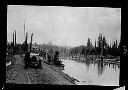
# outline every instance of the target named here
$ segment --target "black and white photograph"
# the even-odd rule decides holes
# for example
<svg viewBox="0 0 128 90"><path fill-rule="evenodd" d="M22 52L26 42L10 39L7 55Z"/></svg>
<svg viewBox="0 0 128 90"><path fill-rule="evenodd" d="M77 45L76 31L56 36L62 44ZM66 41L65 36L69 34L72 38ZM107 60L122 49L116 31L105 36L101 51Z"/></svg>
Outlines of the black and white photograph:
<svg viewBox="0 0 128 90"><path fill-rule="evenodd" d="M111 86L119 86L120 76L120 59L121 25L121 8L101 7L81 7L59 6L43 6L21 5L7 5L7 36L6 69L6 83L13 84L31 84L54 85L80 85Z"/></svg>

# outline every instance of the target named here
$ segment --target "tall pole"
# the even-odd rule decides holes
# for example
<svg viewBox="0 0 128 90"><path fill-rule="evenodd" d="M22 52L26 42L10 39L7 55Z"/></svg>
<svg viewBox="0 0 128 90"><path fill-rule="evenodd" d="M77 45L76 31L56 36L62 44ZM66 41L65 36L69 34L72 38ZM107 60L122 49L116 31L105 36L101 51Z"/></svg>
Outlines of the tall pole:
<svg viewBox="0 0 128 90"><path fill-rule="evenodd" d="M28 47L27 42L28 33L26 33L26 37L25 42L24 51L27 52L28 51Z"/></svg>
<svg viewBox="0 0 128 90"><path fill-rule="evenodd" d="M31 53L32 41L33 34L32 32L31 37L30 48L30 53Z"/></svg>

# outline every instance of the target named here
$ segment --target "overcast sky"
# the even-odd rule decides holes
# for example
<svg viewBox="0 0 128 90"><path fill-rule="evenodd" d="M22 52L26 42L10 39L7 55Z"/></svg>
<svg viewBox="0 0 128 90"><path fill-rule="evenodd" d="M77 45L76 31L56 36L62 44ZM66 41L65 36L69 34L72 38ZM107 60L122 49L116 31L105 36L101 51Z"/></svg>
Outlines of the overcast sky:
<svg viewBox="0 0 128 90"><path fill-rule="evenodd" d="M97 39L99 33L101 33L106 36L106 38L108 41L116 39L120 40L121 30L121 9L119 8L104 8L99 7L95 8L96 7L91 8L83 7L75 7L55 6L23 6L19 5L15 6L10 5L8 6L7 15L7 37L8 41L12 41L13 32L16 30L17 34L17 42L19 43L23 42L24 38L24 19L26 23L26 32L28 32L28 39L30 42L31 33L34 33L33 38L33 42L40 43L46 43L51 40L53 44L58 45L64 46L66 44L67 46L71 46L86 45L87 39L90 37L94 44L94 40Z"/></svg>

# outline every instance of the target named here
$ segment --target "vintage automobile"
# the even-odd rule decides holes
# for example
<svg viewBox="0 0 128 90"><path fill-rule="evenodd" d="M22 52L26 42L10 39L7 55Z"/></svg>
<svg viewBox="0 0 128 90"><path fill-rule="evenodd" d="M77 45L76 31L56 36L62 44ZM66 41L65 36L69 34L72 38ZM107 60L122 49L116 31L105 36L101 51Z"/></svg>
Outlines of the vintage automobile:
<svg viewBox="0 0 128 90"><path fill-rule="evenodd" d="M25 69L27 69L27 68L34 68L35 70L36 68L41 69L43 67L41 66L41 60L39 59L39 56L35 54L30 54L27 56L27 54L26 54L26 58L25 58ZM28 57L28 58L27 58Z"/></svg>
<svg viewBox="0 0 128 90"><path fill-rule="evenodd" d="M42 68L41 63L41 59L40 61L39 56L35 55L31 56L30 57L30 61L29 66L32 68L40 68L41 69Z"/></svg>

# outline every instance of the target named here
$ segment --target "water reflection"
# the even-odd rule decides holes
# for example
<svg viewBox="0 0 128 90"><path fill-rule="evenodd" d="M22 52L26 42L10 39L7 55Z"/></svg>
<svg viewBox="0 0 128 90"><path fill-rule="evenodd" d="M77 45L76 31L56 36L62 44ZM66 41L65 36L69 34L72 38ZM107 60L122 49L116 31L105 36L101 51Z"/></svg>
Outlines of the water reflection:
<svg viewBox="0 0 128 90"><path fill-rule="evenodd" d="M64 65L65 65L65 69L64 67L65 70L62 72L66 73L72 77L73 77L80 81L78 84L81 85L111 85L109 86L113 85L118 86L119 84L119 74L120 70L119 66L118 66L114 64L105 63L99 62L100 63L92 61L91 62L89 61L80 62L71 60L62 60Z"/></svg>
<svg viewBox="0 0 128 90"><path fill-rule="evenodd" d="M109 66L110 68L110 64L109 62Z"/></svg>
<svg viewBox="0 0 128 90"><path fill-rule="evenodd" d="M89 67L90 63L91 62L87 61L85 63L87 67L87 72L89 69Z"/></svg>
<svg viewBox="0 0 128 90"><path fill-rule="evenodd" d="M104 67L102 62L98 62L97 64L98 72L98 76L100 76L103 72Z"/></svg>

